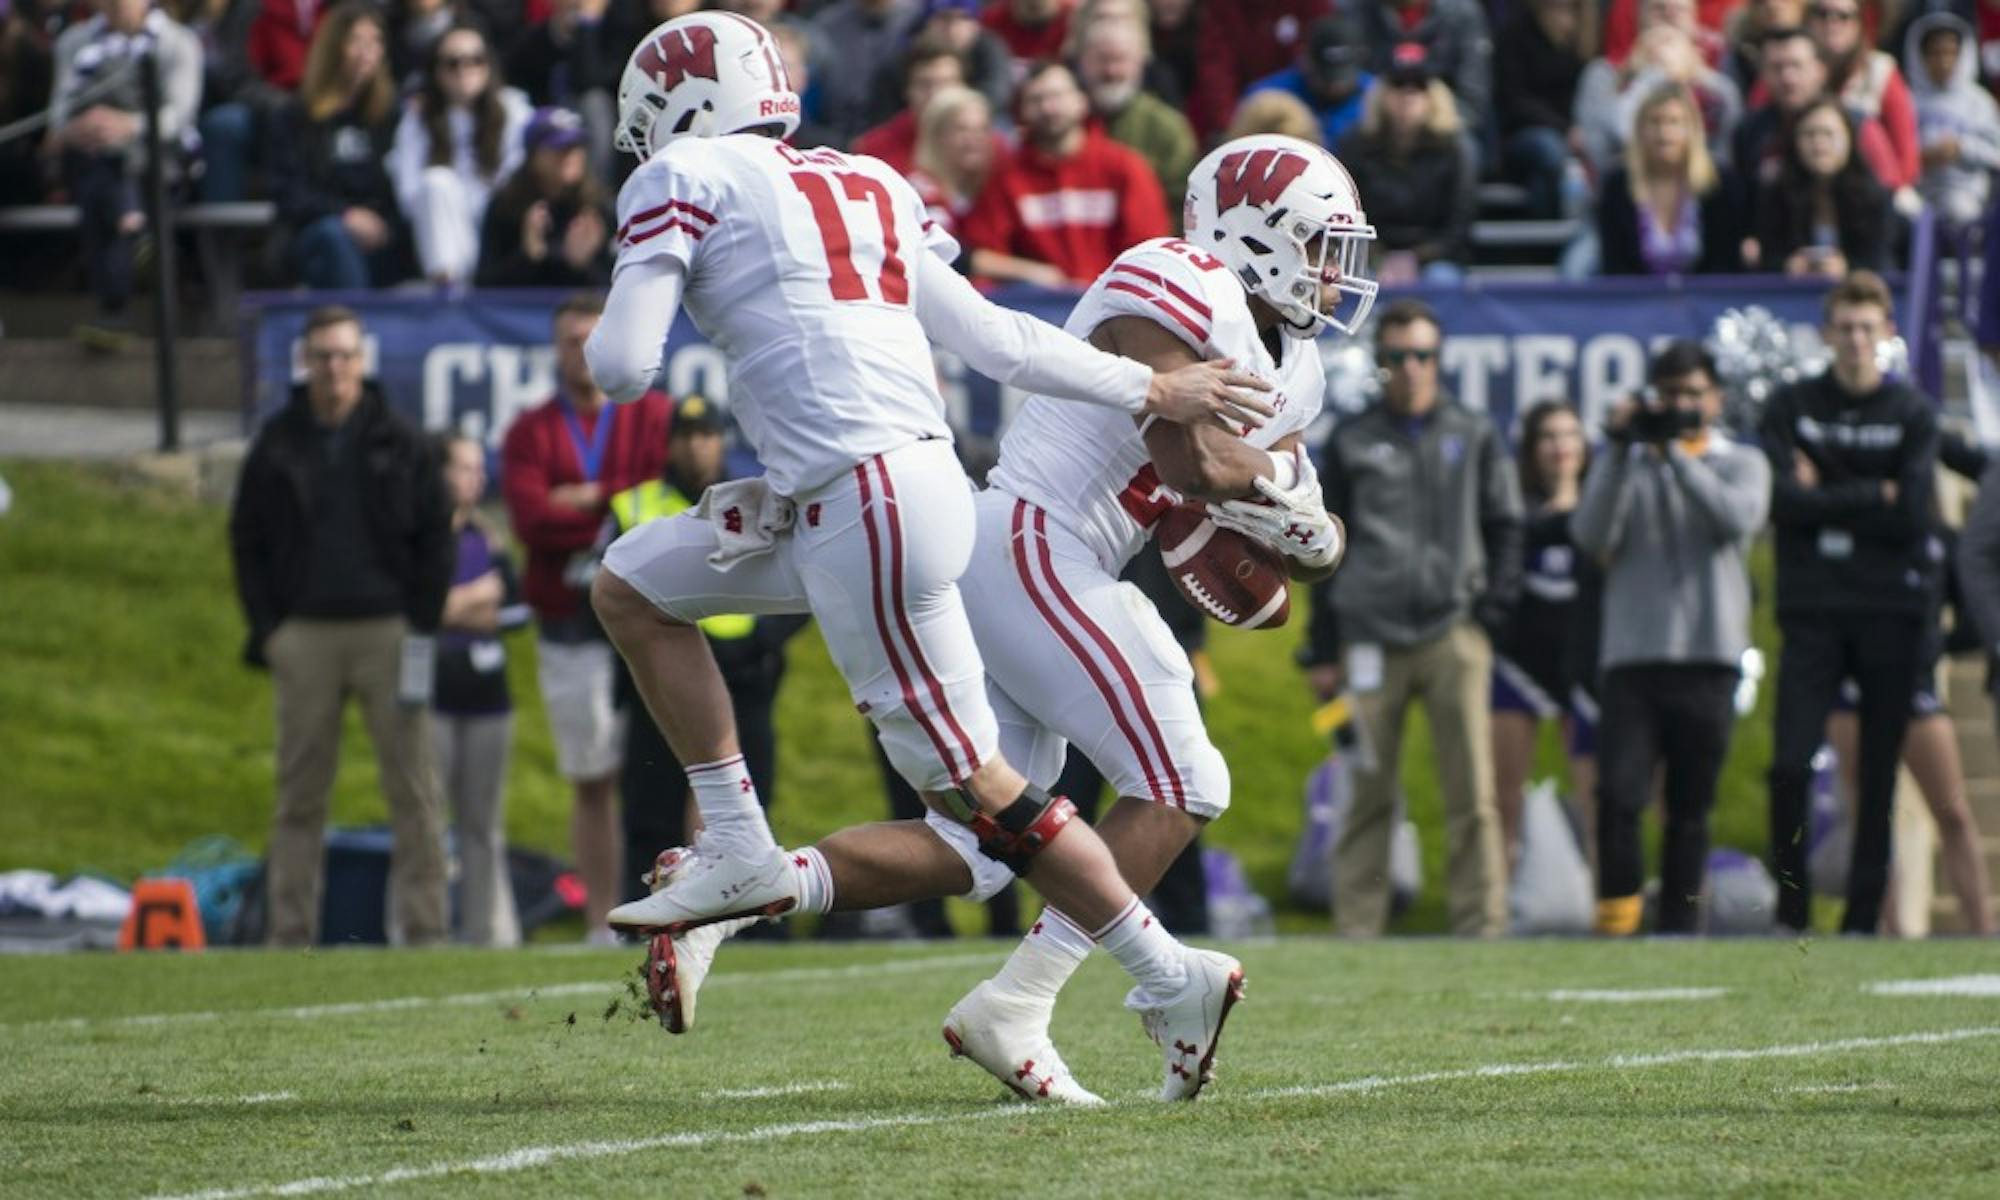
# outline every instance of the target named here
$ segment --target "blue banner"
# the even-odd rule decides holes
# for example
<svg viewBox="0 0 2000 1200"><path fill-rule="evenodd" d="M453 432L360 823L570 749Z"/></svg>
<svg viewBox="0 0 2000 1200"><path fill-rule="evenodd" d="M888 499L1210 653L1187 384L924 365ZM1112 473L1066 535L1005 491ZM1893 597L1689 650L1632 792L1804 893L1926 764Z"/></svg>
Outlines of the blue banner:
<svg viewBox="0 0 2000 1200"><path fill-rule="evenodd" d="M1426 301L1438 312L1446 332L1442 363L1446 385L1463 403L1488 412L1507 430L1517 409L1544 398L1569 398L1592 423L1612 401L1641 385L1649 348L1671 337L1705 338L1722 312L1754 305L1768 309L1810 345L1816 344L1823 284L1768 277L1710 277L1685 280L1605 280L1582 283L1504 283L1404 290L1381 298L1380 305L1406 294ZM369 370L395 406L428 430L453 428L495 446L518 413L550 398L556 381L550 317L565 293L545 291L479 291L451 297L409 293L264 293L247 296L244 336L252 354L246 375L246 419L255 424L283 405L292 383L304 376L299 341L306 315L317 306L338 302L356 310L364 323ZM949 420L975 448L992 440L1022 396L968 371L956 357L940 350L937 362ZM696 392L727 399L724 357L682 316L671 333L660 385L672 396ZM1358 408L1371 384L1366 359L1346 350L1348 339L1328 336L1319 347L1331 370L1331 407ZM995 300L1059 325L1074 303L1075 294L1013 288L995 294Z"/></svg>

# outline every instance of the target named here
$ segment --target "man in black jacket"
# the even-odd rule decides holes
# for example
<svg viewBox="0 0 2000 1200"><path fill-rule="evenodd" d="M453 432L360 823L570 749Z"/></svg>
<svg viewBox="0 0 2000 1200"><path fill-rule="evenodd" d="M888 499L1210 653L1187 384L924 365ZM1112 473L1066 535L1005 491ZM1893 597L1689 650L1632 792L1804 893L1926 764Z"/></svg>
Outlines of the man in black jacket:
<svg viewBox="0 0 2000 1200"><path fill-rule="evenodd" d="M238 593L249 625L245 661L271 670L276 694L278 795L267 866L268 937L274 945L311 945L318 936L324 827L337 762L343 709L349 695L359 698L378 762L393 833L390 930L412 944L440 940L447 929L441 801L428 726L431 647L454 565L450 506L435 455L423 436L390 410L377 388L364 381L362 325L350 309L326 306L309 314L304 337L308 381L257 435L245 462L229 524Z"/></svg>
<svg viewBox="0 0 2000 1200"><path fill-rule="evenodd" d="M1442 332L1436 316L1421 301L1403 300L1387 306L1377 323L1376 354L1385 382L1382 402L1338 425L1327 446L1322 471L1327 508L1344 521L1350 543L1341 572L1313 588L1310 640L1302 655L1312 687L1324 701L1344 689L1353 696L1364 743L1354 776L1354 798L1335 850L1334 927L1345 936L1380 935L1388 917L1389 857L1404 721L1409 702L1421 697L1431 728L1445 815L1451 930L1461 936L1498 936L1507 928L1506 875L1493 782L1490 724L1491 635L1506 624L1518 595L1523 559L1522 509L1517 478L1498 433L1486 417L1454 403L1439 384Z"/></svg>
<svg viewBox="0 0 2000 1200"><path fill-rule="evenodd" d="M1825 336L1834 354L1828 372L1778 391L1766 407L1760 438L1773 467L1772 521L1776 528L1777 613L1783 641L1777 684L1773 761L1769 776L1773 862L1779 888L1779 923L1799 931L1809 927L1810 899L1805 835L1812 764L1843 678L1859 685L1859 806L1842 932L1872 934L1877 929L1889 862L1892 806L1897 762L1919 673L1923 625L1929 609L1931 571L1925 545L1938 440L1935 406L1911 386L1885 378L1876 362L1877 346L1893 334L1890 291L1873 272L1854 271L1825 300Z"/></svg>

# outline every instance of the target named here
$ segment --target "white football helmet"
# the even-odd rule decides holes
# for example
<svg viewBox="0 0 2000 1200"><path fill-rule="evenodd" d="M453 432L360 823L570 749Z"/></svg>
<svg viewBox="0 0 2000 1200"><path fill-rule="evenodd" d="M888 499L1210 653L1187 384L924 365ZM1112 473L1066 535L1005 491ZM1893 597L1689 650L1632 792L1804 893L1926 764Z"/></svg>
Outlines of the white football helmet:
<svg viewBox="0 0 2000 1200"><path fill-rule="evenodd" d="M675 138L720 136L762 126L778 126L787 137L800 121L800 99L792 90L775 41L764 27L741 15L717 11L690 14L662 23L641 41L628 60L619 87L619 117L614 146L645 160Z"/></svg>
<svg viewBox="0 0 2000 1200"><path fill-rule="evenodd" d="M1185 239L1223 261L1248 291L1278 309L1286 335L1312 339L1328 325L1351 335L1361 327L1373 305L1378 285L1366 275L1369 244L1374 238L1350 175L1333 155L1317 145L1286 136L1266 134L1237 138L1215 149L1196 166L1190 178L1184 213ZM1321 281L1337 290L1332 308L1322 308Z"/></svg>

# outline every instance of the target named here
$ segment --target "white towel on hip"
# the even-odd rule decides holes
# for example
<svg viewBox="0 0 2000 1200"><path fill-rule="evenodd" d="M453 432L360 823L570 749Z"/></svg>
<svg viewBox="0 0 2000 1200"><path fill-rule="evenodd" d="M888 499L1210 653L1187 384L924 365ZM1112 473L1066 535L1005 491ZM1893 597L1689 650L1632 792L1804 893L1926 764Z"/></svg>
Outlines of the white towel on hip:
<svg viewBox="0 0 2000 1200"><path fill-rule="evenodd" d="M779 536L791 527L794 519L794 506L790 500L772 492L763 476L714 484L705 490L694 512L698 517L708 520L715 529L718 543L717 549L706 556L706 561L720 571L726 571L743 559L770 552L776 545Z"/></svg>

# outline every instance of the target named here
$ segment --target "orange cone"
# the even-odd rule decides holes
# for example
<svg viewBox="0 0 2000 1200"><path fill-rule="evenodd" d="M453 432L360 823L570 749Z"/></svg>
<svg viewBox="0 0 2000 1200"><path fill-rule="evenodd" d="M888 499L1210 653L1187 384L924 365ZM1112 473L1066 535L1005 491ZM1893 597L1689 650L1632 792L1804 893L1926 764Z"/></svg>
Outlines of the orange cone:
<svg viewBox="0 0 2000 1200"><path fill-rule="evenodd" d="M139 949L176 949L201 952L206 946L205 935L192 885L188 880L179 878L140 879L134 886L131 907L121 929L118 947L120 951Z"/></svg>

